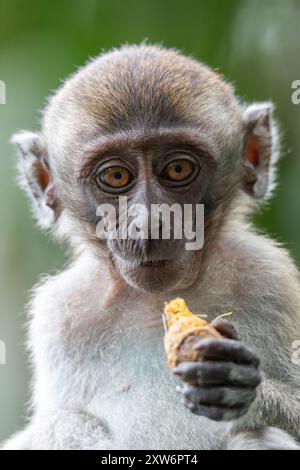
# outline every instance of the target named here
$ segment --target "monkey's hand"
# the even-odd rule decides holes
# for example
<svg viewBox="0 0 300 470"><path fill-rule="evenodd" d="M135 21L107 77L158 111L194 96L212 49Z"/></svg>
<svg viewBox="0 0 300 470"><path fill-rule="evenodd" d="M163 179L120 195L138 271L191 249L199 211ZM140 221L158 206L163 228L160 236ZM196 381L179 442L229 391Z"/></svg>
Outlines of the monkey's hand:
<svg viewBox="0 0 300 470"><path fill-rule="evenodd" d="M184 362L180 364L173 370L176 376L185 383L177 387L185 406L189 408L192 413L217 421L230 421L245 415L256 396L256 390L261 380L259 368L259 358L239 341L234 327L227 320L219 320L213 323L215 328L223 335L225 339L202 339L193 347L203 353L203 361L195 362Z"/></svg>

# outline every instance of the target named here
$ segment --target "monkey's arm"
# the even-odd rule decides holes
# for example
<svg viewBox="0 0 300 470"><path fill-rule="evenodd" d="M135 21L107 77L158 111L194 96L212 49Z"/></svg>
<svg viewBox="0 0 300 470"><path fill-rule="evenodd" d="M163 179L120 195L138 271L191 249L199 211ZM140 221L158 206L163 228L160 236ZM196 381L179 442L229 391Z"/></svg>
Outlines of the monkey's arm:
<svg viewBox="0 0 300 470"><path fill-rule="evenodd" d="M234 433L247 430L253 430L263 426L273 426L281 428L293 435L296 438L300 439L300 408L299 389L291 385L275 379L264 377L258 391L258 394L256 399L245 416L236 422L233 428Z"/></svg>
<svg viewBox="0 0 300 470"><path fill-rule="evenodd" d="M273 378L267 373L263 372L261 384L259 386L258 361L255 355L239 341L233 327L224 320L220 324L222 332L230 339L200 341L198 347L204 351L204 361L197 363L183 363L175 369L175 373L186 383L179 390L187 407L193 412L217 421L232 420L232 427L228 442L228 449L299 449L298 445L291 436L299 439L300 433L300 410L299 387L296 380L298 372L295 368L293 377L291 363L286 356L286 361L290 381L285 382L279 378Z"/></svg>
<svg viewBox="0 0 300 470"><path fill-rule="evenodd" d="M49 410L49 412L36 414L26 428L22 431L17 433L4 443L1 449L4 450L104 450L111 449L112 447L109 437L101 423L98 419L83 412L70 410Z"/></svg>
<svg viewBox="0 0 300 470"><path fill-rule="evenodd" d="M300 434L300 411L299 390L295 389L289 384L284 384L283 382L265 377L262 382L257 398L245 416L233 423L227 446L228 450L245 450L249 449L262 450L300 450L299 440Z"/></svg>
<svg viewBox="0 0 300 470"><path fill-rule="evenodd" d="M77 311L82 311L83 305L79 299L83 298L78 282L81 277L87 279L87 284L92 285L92 281L88 274L90 268L85 270L86 263L79 264L55 276L46 278L36 288L30 307L30 325L28 333L28 340L34 372L32 405L33 409L32 417L23 431L17 433L4 443L4 449L105 449L112 448L108 432L101 420L86 411L86 402L84 398L87 386L95 375L94 369L89 368L89 353L82 353L82 358L73 365L72 358L76 352L76 340L74 350L67 351L68 330L64 329L65 320L69 310L76 315ZM78 307L69 307L71 301L78 302ZM83 370L79 367L84 361ZM84 371L88 371L86 376Z"/></svg>
<svg viewBox="0 0 300 470"><path fill-rule="evenodd" d="M300 337L300 321L298 311L299 300L297 294L297 285L291 285L295 290L295 296L286 298L282 295L283 300L281 308L276 311L276 305L272 305L264 311L267 324L258 324L257 330L247 328L250 333L247 339L248 344L252 343L257 353L261 359L262 381L257 391L257 396L246 415L235 422L233 428L233 432L254 430L270 426L283 429L299 441L300 435L300 368L292 360L292 343ZM272 308L273 315L269 314ZM267 332L265 337L263 331Z"/></svg>

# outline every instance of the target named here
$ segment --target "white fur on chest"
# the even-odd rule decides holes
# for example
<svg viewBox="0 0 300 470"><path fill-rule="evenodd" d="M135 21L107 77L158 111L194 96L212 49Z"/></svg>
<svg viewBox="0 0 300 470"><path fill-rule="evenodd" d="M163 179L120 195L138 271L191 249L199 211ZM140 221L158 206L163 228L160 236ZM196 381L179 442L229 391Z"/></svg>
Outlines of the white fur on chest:
<svg viewBox="0 0 300 470"><path fill-rule="evenodd" d="M123 336L115 364L102 365L105 376L105 384L89 405L88 411L104 420L111 435L117 449L205 449L222 447L227 424L219 424L194 415L180 403L180 399L176 391L176 386L178 382L167 367L162 335L152 340L149 332L132 331L130 335Z"/></svg>

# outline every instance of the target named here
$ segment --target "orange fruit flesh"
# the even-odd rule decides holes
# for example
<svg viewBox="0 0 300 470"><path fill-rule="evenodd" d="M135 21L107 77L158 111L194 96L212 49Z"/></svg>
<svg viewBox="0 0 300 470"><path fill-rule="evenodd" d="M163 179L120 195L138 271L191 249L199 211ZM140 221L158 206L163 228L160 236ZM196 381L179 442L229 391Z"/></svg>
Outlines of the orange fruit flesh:
<svg viewBox="0 0 300 470"><path fill-rule="evenodd" d="M177 298L165 305L164 314L166 319L167 331L164 340L164 344L167 355L167 361L170 368L176 367L180 363L185 361L190 362L201 360L201 353L192 347L201 339L210 337L218 339L222 338L221 334L210 324L205 320L193 314L188 308L184 300L179 298Z"/></svg>

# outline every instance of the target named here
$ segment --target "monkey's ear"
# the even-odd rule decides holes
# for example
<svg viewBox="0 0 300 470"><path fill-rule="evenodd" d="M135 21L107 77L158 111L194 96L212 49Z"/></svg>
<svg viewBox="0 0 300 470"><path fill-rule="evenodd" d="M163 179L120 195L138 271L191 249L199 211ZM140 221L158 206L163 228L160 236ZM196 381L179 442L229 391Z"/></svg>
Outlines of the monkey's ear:
<svg viewBox="0 0 300 470"><path fill-rule="evenodd" d="M259 200L266 198L270 195L274 186L275 174L275 167L278 157L278 137L277 128L272 118L273 106L271 103L252 104L244 112L245 139L243 169L243 176L244 190L254 198Z"/></svg>
<svg viewBox="0 0 300 470"><path fill-rule="evenodd" d="M34 214L39 224L43 228L49 228L57 218L58 214L58 201L55 194L55 189L48 163L47 153L45 148L39 135L28 131L22 131L17 134L15 134L10 141L18 147L20 157L18 166L19 170L19 181L21 186L29 196L33 204Z"/></svg>

